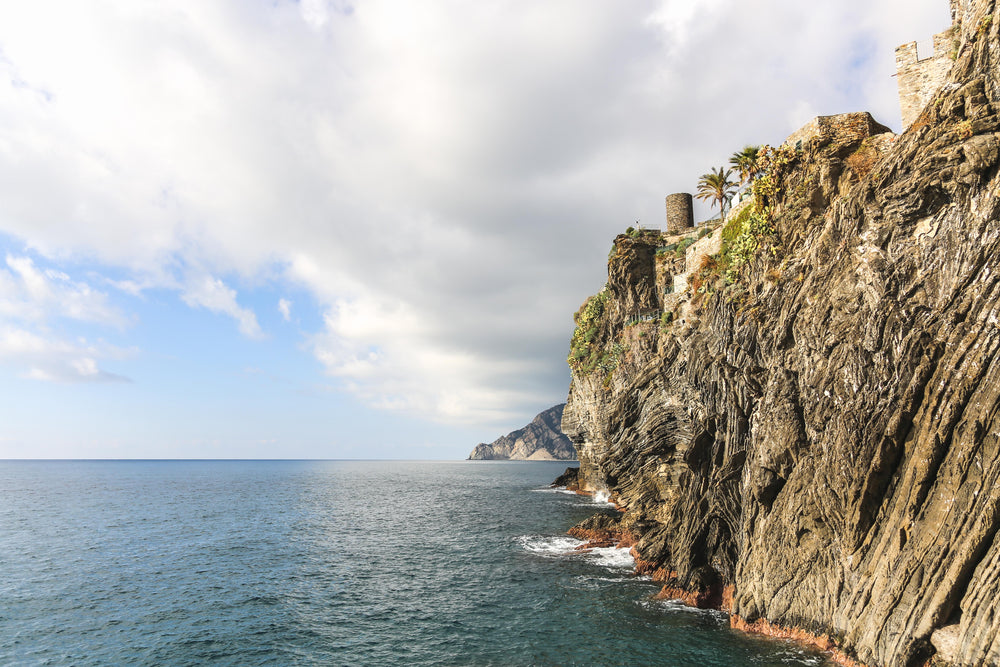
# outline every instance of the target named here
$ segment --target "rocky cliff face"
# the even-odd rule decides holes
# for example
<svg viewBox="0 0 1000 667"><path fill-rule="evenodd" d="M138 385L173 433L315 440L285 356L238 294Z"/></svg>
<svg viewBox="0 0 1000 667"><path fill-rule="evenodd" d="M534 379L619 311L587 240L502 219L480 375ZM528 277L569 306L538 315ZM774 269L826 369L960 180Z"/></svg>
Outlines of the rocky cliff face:
<svg viewBox="0 0 1000 667"><path fill-rule="evenodd" d="M679 260L678 240L653 233L616 238L606 289L580 307L570 358L573 378L562 427L578 447L583 489L608 491L627 510L622 523L641 539L635 549L641 565L673 589L730 609L736 626L828 636L844 658L881 666L1000 664L1000 258L1000 19L995 0L969 0L955 5L957 54L949 79L916 122L900 137L826 136L805 141L801 151L771 151L768 172L756 185L757 205L698 243L719 237L719 254L703 253L691 270L692 245Z"/></svg>
<svg viewBox="0 0 1000 667"><path fill-rule="evenodd" d="M468 458L474 460L576 460L576 453L572 443L561 430L561 422L565 404L560 404L540 413L526 427L514 431L489 444L482 443L476 446Z"/></svg>

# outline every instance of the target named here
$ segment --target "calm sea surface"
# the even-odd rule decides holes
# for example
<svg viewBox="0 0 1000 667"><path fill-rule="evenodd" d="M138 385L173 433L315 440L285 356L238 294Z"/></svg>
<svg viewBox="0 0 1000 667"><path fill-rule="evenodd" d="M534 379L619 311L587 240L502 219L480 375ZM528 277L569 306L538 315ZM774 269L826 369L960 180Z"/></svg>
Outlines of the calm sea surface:
<svg viewBox="0 0 1000 667"><path fill-rule="evenodd" d="M0 665L534 665L821 665L821 657L784 642L747 637L729 630L724 616L650 600L658 585L633 575L626 550L572 551L579 543L563 533L600 507L589 500L546 488L566 467L564 463L195 461L167 462L0 462Z"/></svg>

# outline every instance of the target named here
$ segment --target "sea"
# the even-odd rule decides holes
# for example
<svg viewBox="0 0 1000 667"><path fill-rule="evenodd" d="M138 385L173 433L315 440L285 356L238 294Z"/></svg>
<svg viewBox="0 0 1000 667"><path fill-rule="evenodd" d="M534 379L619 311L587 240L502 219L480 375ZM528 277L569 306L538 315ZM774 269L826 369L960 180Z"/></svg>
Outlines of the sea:
<svg viewBox="0 0 1000 667"><path fill-rule="evenodd" d="M567 464L549 462L282 461L0 461L0 665L455 665L583 665L760 666L827 665L822 655L789 642L750 636L729 629L726 615L653 599L659 585L636 574L627 549L577 550L581 543L565 534L568 528L597 511L611 511L607 504L548 486Z"/></svg>

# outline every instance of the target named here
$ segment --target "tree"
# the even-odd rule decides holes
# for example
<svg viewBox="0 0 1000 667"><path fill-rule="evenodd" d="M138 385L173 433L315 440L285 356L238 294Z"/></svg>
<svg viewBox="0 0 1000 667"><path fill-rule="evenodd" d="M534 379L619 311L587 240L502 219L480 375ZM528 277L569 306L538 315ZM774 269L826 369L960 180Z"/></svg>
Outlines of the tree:
<svg viewBox="0 0 1000 667"><path fill-rule="evenodd" d="M725 221L725 209L735 193L737 183L731 180L733 170L729 169L724 171L721 166L717 170L713 170L699 178L696 198L710 202L712 206L719 205L723 224Z"/></svg>
<svg viewBox="0 0 1000 667"><path fill-rule="evenodd" d="M760 146L752 145L747 145L740 151L733 153L729 162L740 173L741 183L750 183L761 173L761 150Z"/></svg>

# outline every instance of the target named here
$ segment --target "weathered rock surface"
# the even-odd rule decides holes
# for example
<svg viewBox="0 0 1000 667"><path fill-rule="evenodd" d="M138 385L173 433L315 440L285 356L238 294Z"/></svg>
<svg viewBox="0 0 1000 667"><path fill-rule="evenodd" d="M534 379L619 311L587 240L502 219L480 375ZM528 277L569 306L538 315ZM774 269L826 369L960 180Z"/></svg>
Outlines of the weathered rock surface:
<svg viewBox="0 0 1000 667"><path fill-rule="evenodd" d="M540 413L525 427L514 431L489 444L482 443L476 446L468 458L470 460L576 460L576 453L572 443L561 429L561 421L565 404L560 404Z"/></svg>
<svg viewBox="0 0 1000 667"><path fill-rule="evenodd" d="M557 477L550 486L555 487L563 487L571 491L578 490L579 468L577 467L568 467L563 474Z"/></svg>
<svg viewBox="0 0 1000 667"><path fill-rule="evenodd" d="M608 513L598 513L569 529L568 534L586 542L581 548L589 548L618 546L622 548L630 547L634 542L634 536L623 523L620 516L614 516Z"/></svg>
<svg viewBox="0 0 1000 667"><path fill-rule="evenodd" d="M773 190L766 195L774 235L762 238L755 256L729 279L706 270L685 295L667 293L658 281L657 247L662 239L619 237L609 265L609 281L600 306L584 304L577 318L588 327L576 359L563 428L579 449L581 489L608 492L627 511L621 523L639 531L635 554L671 588L708 599L728 598L737 625L794 629L807 635L825 636L846 655L872 666L1000 664L1000 245L1000 21L995 0L956 2L959 47L949 80L910 129L892 141L883 136L874 165L853 157L866 147L849 139L808 143L786 163L772 166ZM630 321L651 310L672 314L655 321Z"/></svg>

